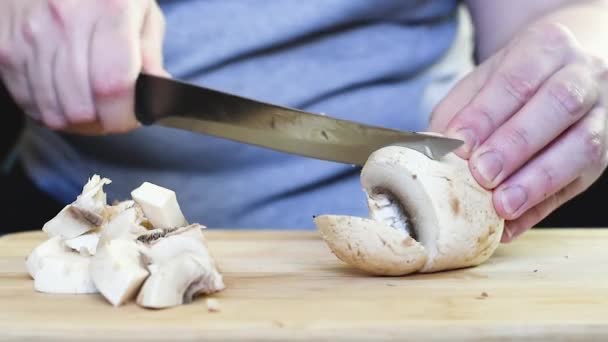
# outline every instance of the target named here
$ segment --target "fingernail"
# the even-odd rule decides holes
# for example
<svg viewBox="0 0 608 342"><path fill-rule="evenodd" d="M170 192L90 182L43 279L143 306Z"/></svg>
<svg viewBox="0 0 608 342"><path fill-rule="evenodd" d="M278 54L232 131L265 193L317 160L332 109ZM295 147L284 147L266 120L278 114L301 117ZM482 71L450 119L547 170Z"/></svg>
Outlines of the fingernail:
<svg viewBox="0 0 608 342"><path fill-rule="evenodd" d="M475 147L477 143L476 135L472 129L468 128L461 128L456 131L452 134L447 135L465 142L459 149L463 152L468 154L472 152Z"/></svg>
<svg viewBox="0 0 608 342"><path fill-rule="evenodd" d="M501 191L500 197L502 206L504 210L508 215L512 215L518 211L525 203L527 200L527 195L523 187L519 186L512 186L508 187ZM509 237L512 237L512 232L508 230Z"/></svg>
<svg viewBox="0 0 608 342"><path fill-rule="evenodd" d="M477 157L474 164L480 176L488 183L492 183L503 169L503 163L501 158L498 152L492 151L484 152L484 153Z"/></svg>

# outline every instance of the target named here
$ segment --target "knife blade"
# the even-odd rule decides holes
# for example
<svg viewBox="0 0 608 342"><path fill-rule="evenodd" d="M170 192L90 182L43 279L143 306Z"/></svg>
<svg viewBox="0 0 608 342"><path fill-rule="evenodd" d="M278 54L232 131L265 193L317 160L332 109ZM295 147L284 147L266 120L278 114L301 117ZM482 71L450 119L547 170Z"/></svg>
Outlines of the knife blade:
<svg viewBox="0 0 608 342"><path fill-rule="evenodd" d="M282 152L317 159L362 166L373 152L383 147L391 145L403 146L417 150L432 159L438 159L462 145L464 141L425 133L403 131L368 125L307 112L300 110L268 103L172 79L144 74L140 74L136 84L136 116L143 125L156 125L187 130Z"/></svg>

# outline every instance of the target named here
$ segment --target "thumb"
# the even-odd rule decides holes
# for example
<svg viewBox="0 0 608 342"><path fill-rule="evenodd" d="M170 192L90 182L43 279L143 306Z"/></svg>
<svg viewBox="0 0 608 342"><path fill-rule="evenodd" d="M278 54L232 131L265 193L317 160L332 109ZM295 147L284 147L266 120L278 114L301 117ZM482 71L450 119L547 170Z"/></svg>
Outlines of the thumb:
<svg viewBox="0 0 608 342"><path fill-rule="evenodd" d="M154 75L170 77L170 74L164 69L163 52L163 45L165 30L165 19L163 14L156 1L149 1L150 5L143 24L141 39L142 65L143 72Z"/></svg>

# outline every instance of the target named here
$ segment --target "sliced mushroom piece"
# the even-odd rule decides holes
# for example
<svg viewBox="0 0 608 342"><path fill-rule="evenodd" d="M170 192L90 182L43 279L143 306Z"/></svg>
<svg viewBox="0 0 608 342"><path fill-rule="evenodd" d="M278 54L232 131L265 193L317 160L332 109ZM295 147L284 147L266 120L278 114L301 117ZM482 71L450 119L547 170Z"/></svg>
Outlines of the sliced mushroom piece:
<svg viewBox="0 0 608 342"><path fill-rule="evenodd" d="M142 224L146 221L140 208L134 202L133 205L124 209L120 212L116 211L104 225L101 230L100 237L100 244L104 244L111 240L118 239L127 239L134 240L139 236L148 231Z"/></svg>
<svg viewBox="0 0 608 342"><path fill-rule="evenodd" d="M188 223L182 212L177 200L175 192L171 190L145 181L140 187L132 191L131 196L141 207L144 213L154 228L167 228L182 227L188 225Z"/></svg>
<svg viewBox="0 0 608 342"><path fill-rule="evenodd" d="M144 264L141 252L142 246L133 240L123 239L116 239L100 245L97 253L91 260L90 271L94 284L101 294L114 306L119 306L136 296L141 286L149 274Z"/></svg>
<svg viewBox="0 0 608 342"><path fill-rule="evenodd" d="M400 275L417 271L425 264L427 256L422 245L411 237L380 222L358 217L329 215L316 217L315 222L318 227L323 238L337 257L348 264L352 265L368 273L380 275Z"/></svg>
<svg viewBox="0 0 608 342"><path fill-rule="evenodd" d="M43 231L50 236L61 236L65 239L71 239L88 232L100 226L104 221L106 213L107 198L102 186L112 183L109 179L94 175L85 185L82 192L73 203L66 206L52 219L43 226Z"/></svg>
<svg viewBox="0 0 608 342"><path fill-rule="evenodd" d="M492 193L482 188L471 175L466 162L454 154L448 154L440 160L432 160L417 151L403 147L391 146L377 151L370 156L361 173L361 182L367 196L371 222L367 220L347 219L330 215L320 216L315 221L323 237L333 252L350 265L371 273L387 275L401 275L416 272L431 272L479 265L491 256L499 243L505 221L498 216L493 207ZM397 241L408 241L413 238L417 243L412 245L415 252L407 255L413 257L409 263L420 267L396 266L394 245L378 243L380 235L384 240ZM365 257L353 258L347 247L357 240L358 252Z"/></svg>
<svg viewBox="0 0 608 342"><path fill-rule="evenodd" d="M66 252L65 244L64 245L60 236L56 236L45 241L39 245L35 248L33 250L27 258L26 261L26 268L30 276L35 280L36 274L42 266L42 259L47 256L52 255L57 255Z"/></svg>
<svg viewBox="0 0 608 342"><path fill-rule="evenodd" d="M36 248L34 250L27 259L26 264L29 273L34 279L34 289L40 292L50 293L73 294L96 293L97 289L93 283L89 273L89 268L90 258L75 252L65 246L60 237L56 236L44 242Z"/></svg>
<svg viewBox="0 0 608 342"><path fill-rule="evenodd" d="M221 275L214 260L209 252L202 232L203 226L196 224L181 228L151 231L137 239L150 247L144 252L148 261L150 274L141 289L137 299L139 305L150 308L165 308L191 302L196 295L203 294L209 294L223 290L225 286Z"/></svg>
<svg viewBox="0 0 608 342"><path fill-rule="evenodd" d="M186 294L193 283L197 282L203 277L205 272L204 267L197 256L191 253L183 253L161 263L157 264L150 268L151 274L144 284L138 295L137 302L141 307L161 309L171 307L190 302L192 298L188 298Z"/></svg>
<svg viewBox="0 0 608 342"><path fill-rule="evenodd" d="M65 240L64 242L66 246L79 253L86 256L90 256L95 255L100 236L100 232L91 232L74 238Z"/></svg>

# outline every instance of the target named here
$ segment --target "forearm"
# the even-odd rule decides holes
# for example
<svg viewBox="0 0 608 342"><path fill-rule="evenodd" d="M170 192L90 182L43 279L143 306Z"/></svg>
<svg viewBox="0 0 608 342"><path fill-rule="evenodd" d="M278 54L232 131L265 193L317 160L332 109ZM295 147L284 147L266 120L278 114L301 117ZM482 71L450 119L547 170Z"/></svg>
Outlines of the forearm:
<svg viewBox="0 0 608 342"><path fill-rule="evenodd" d="M562 24L570 29L584 49L591 54L608 60L608 39L604 39L608 26L608 1L571 1L566 0L534 1L518 0L506 1L468 0L476 30L476 56L479 61L485 60L506 44L515 35L534 23L549 22Z"/></svg>

